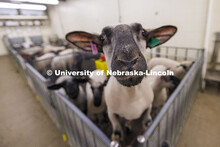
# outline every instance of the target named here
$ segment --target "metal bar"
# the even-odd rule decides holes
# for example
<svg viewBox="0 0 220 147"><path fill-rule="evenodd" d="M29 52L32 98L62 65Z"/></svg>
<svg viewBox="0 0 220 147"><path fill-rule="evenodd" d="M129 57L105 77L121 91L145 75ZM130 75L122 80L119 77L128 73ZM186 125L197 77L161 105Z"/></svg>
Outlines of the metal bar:
<svg viewBox="0 0 220 147"><path fill-rule="evenodd" d="M187 47L183 47L169 46L164 46L162 47L167 47L171 49L175 49L174 48L186 50L186 49L193 50L205 50L203 48L199 48Z"/></svg>
<svg viewBox="0 0 220 147"><path fill-rule="evenodd" d="M199 50L197 50L197 54L196 56L198 59L199 55Z"/></svg>
<svg viewBox="0 0 220 147"><path fill-rule="evenodd" d="M177 48L175 48L175 60L177 60Z"/></svg>
<svg viewBox="0 0 220 147"><path fill-rule="evenodd" d="M176 89L172 94L168 100L164 105L160 112L151 125L150 129L149 127L148 130L144 133L144 137L145 135L147 139L148 139L150 135L154 130L159 123L163 115L165 115L165 114L169 107L173 102L175 100L176 96L181 90L183 86L188 80L188 79L194 71L195 67L198 66L198 60L196 63L192 65L192 66L188 72L182 80L181 82ZM202 58L198 59L201 60L202 60Z"/></svg>
<svg viewBox="0 0 220 147"><path fill-rule="evenodd" d="M166 58L168 58L168 47L166 47Z"/></svg>
<svg viewBox="0 0 220 147"><path fill-rule="evenodd" d="M176 56L174 55L168 55L161 53L160 54L160 55L170 57L174 57ZM188 59L192 60L196 60L198 58L188 57ZM185 56L177 56L175 57L180 58L185 59ZM153 55L157 55L159 53L153 52L152 53Z"/></svg>
<svg viewBox="0 0 220 147"><path fill-rule="evenodd" d="M160 53L156 55L156 57L160 57L161 50L160 47L157 47L156 50L157 53Z"/></svg>
<svg viewBox="0 0 220 147"><path fill-rule="evenodd" d="M56 92L57 96L58 94L59 96L62 100L63 101L67 104L68 107L72 109L72 112L73 110L75 114L80 117L80 120L81 118L83 122L88 126L90 126L90 128L95 134L95 135L99 136L100 140L101 138L103 142L104 143L109 145L110 143L110 139L107 137L106 136L102 131L95 126L95 123L94 125L92 121L91 123L91 119L90 121L87 116L84 115L86 114L84 114L74 105L68 100L61 95L57 90Z"/></svg>
<svg viewBox="0 0 220 147"><path fill-rule="evenodd" d="M185 52L185 58L183 59L187 60L188 53L188 49L186 49Z"/></svg>

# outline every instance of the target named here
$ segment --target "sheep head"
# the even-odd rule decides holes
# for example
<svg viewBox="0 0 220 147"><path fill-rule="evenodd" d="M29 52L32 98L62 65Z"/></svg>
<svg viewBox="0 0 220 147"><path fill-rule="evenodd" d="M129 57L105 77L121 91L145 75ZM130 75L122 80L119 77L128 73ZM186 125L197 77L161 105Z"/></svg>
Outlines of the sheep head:
<svg viewBox="0 0 220 147"><path fill-rule="evenodd" d="M122 24L118 25L114 27L107 27L103 28L102 32L100 35L79 31L71 32L66 35L66 39L73 44L78 47L86 51L92 51L91 43L96 45L99 52L104 52L106 59L108 70L117 71L117 70L122 71L147 71L146 56L146 48L152 48L162 44L169 40L176 32L177 28L173 26L163 26L159 28L148 31L142 27L142 25L138 23L135 23L130 25ZM143 75L141 76L116 76L117 81L121 84L125 86L134 86L140 83L144 77Z"/></svg>

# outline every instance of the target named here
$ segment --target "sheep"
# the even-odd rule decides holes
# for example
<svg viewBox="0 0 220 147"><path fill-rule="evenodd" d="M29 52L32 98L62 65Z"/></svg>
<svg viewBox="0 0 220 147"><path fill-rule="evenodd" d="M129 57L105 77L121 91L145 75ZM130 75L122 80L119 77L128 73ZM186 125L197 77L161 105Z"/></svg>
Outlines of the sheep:
<svg viewBox="0 0 220 147"><path fill-rule="evenodd" d="M53 46L46 44L48 45L44 44L46 45L43 45L44 49L43 51L44 55L46 53L52 52L55 53L65 50L65 47L63 46L58 46L60 47L54 46Z"/></svg>
<svg viewBox="0 0 220 147"><path fill-rule="evenodd" d="M26 56L33 56L37 54L42 53L43 49L43 48L39 46L34 46L36 47L33 47L25 49L21 49L19 52L21 55Z"/></svg>
<svg viewBox="0 0 220 147"><path fill-rule="evenodd" d="M149 75L147 78L148 83L149 83L153 90L154 96L154 98L152 106L152 117L154 118L166 101L167 99L167 88L172 88L176 87L179 83L179 79L174 76L170 75L163 76ZM167 71L167 67L166 67L162 65L155 65L151 70L155 72L160 72L158 71L164 72L162 71Z"/></svg>
<svg viewBox="0 0 220 147"><path fill-rule="evenodd" d="M94 71L93 71L89 78L89 82L86 85L86 89L88 113L87 115L88 115L90 119L96 122L98 121L100 114L102 115L100 116L104 116L106 112L106 107L104 95L104 89L107 83L108 79L102 70L96 70ZM102 73L100 76L99 73Z"/></svg>
<svg viewBox="0 0 220 147"><path fill-rule="evenodd" d="M186 73L194 62L195 61L184 61L181 63L178 62L167 58L152 58L149 62L148 66L150 71L154 66L159 65L163 65L167 67L168 69L169 67L171 71L173 71L175 76L181 80L182 80Z"/></svg>
<svg viewBox="0 0 220 147"><path fill-rule="evenodd" d="M76 50L70 49L66 49L68 50L65 50L59 53L59 55L61 59L61 61L62 59L65 65L66 69L70 70L81 70L81 67L80 69L77 67L79 67L78 63L79 65L82 61L83 60L79 58L79 52Z"/></svg>
<svg viewBox="0 0 220 147"><path fill-rule="evenodd" d="M177 28L173 26L165 26L152 30L148 32L139 23L135 23L130 25L122 24L118 25L114 27L110 27L110 26L103 28L102 32L100 35L79 31L71 32L66 35L66 39L71 43L80 48L86 51L98 50L100 52L104 52L106 59L107 66L108 70L117 71L140 71L145 72L147 68L146 58L147 54L145 47L148 48L152 48L159 45L164 43L170 39L176 32ZM135 120L143 116L142 123L143 129L146 129L150 124L152 120L150 115L153 99L153 91L147 80L144 75L140 75L134 76L131 75L127 76L111 76L105 89L105 99L107 107L108 116L113 127L112 140L119 141L123 140L123 132L122 127L117 117L122 117L129 121Z"/></svg>
<svg viewBox="0 0 220 147"><path fill-rule="evenodd" d="M32 47L33 47L33 43L31 42L24 42L21 44L24 49L28 49Z"/></svg>
<svg viewBox="0 0 220 147"><path fill-rule="evenodd" d="M180 65L178 66L181 66L187 71L190 69L195 62L196 61L182 61Z"/></svg>
<svg viewBox="0 0 220 147"><path fill-rule="evenodd" d="M82 61L81 60L77 60L78 54L76 51L69 49L67 50L63 50L65 51L59 52L59 54L55 57L54 57L51 64L51 68L53 71L58 70L79 70L76 67L78 62Z"/></svg>
<svg viewBox="0 0 220 147"><path fill-rule="evenodd" d="M50 70L50 67L53 57L55 57L55 54L53 53L47 53L39 57L35 57L34 64L34 66L39 70L37 71L41 72L43 76L46 76L46 73L49 68Z"/></svg>
<svg viewBox="0 0 220 147"><path fill-rule="evenodd" d="M86 78L79 78L68 76L61 76L56 80L55 84L51 85L47 87L50 90L58 90L59 88L59 92L71 100L80 110L86 114L87 112L87 103L86 96L85 87L84 83L88 82L88 79Z"/></svg>
<svg viewBox="0 0 220 147"><path fill-rule="evenodd" d="M86 54L88 53L82 53L75 50L68 49L58 53L60 54L54 58L51 64L51 67L53 71L56 70L79 70L77 71L83 70L82 67L82 61L85 60L93 59L98 59L100 56L100 54L96 55Z"/></svg>

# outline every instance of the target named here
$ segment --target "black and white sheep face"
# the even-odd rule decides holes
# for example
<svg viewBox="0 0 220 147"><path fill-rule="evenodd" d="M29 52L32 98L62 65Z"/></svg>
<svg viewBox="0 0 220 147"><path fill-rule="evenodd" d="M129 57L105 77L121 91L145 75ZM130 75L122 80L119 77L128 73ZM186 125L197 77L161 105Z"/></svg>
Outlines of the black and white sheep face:
<svg viewBox="0 0 220 147"><path fill-rule="evenodd" d="M104 28L102 32L101 37L103 40L103 51L106 56L107 66L108 64L108 69L110 69L113 71L135 71L133 70L140 71L146 71L147 67L146 62L144 55L146 50L145 51L146 42L144 37L142 33L140 32L144 32L144 30L140 24L135 24L131 25L119 25L113 28L114 27L108 27ZM120 84L124 85L125 86L132 86L136 85L141 82L144 76L116 76L116 78Z"/></svg>
<svg viewBox="0 0 220 147"><path fill-rule="evenodd" d="M180 80L174 76L161 76L160 79L162 80L161 85L163 87L169 88L173 88L178 86L180 82Z"/></svg>
<svg viewBox="0 0 220 147"><path fill-rule="evenodd" d="M146 60L145 47L153 48L154 47L164 43L172 37L176 32L177 28L173 26L165 26L149 31L143 28L141 24L135 23L130 25L122 24L118 25L114 27L105 27L102 31L101 35L91 34L86 32L78 31L69 33L66 35L66 39L78 47L87 51L91 51L92 49L90 44L92 43L96 45L99 52L104 52L106 59L108 70L117 71L117 70L122 71L145 71L147 68ZM144 76L116 76L117 81L124 86L134 86L140 83Z"/></svg>
<svg viewBox="0 0 220 147"><path fill-rule="evenodd" d="M48 89L51 90L57 90L61 88L63 88L68 96L68 97L72 99L76 99L78 97L79 93L79 85L80 83L84 83L88 81L88 79L73 79L75 78L71 79L65 80L59 83L53 84L55 85L48 86Z"/></svg>
<svg viewBox="0 0 220 147"><path fill-rule="evenodd" d="M97 84L95 85L91 84L91 88L94 98L94 104L97 108L98 107L100 106L102 102L102 98L104 87L104 85L100 83L101 84Z"/></svg>

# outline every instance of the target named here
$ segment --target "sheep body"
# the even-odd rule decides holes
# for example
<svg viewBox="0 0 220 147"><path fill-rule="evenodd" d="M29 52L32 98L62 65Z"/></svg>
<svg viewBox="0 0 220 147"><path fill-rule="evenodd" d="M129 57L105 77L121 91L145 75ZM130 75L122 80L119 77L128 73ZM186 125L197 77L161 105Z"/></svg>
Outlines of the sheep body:
<svg viewBox="0 0 220 147"><path fill-rule="evenodd" d="M56 52L60 51L65 50L65 47L62 46L60 47L48 45L44 45L43 53Z"/></svg>
<svg viewBox="0 0 220 147"><path fill-rule="evenodd" d="M172 86L171 83L166 84L168 83L162 79L161 80L161 76L149 75L147 78L147 80L152 88L154 93L153 107L159 107L164 104L167 99L167 95L166 88L168 88ZM161 65L157 65L155 66L151 69L151 70L155 72L164 71L168 70L167 69L165 66Z"/></svg>
<svg viewBox="0 0 220 147"><path fill-rule="evenodd" d="M36 54L41 53L43 50L43 48L39 46L35 46L35 47L28 48L26 49L22 49L18 52L20 52L20 54L25 55L32 56Z"/></svg>
<svg viewBox="0 0 220 147"><path fill-rule="evenodd" d="M51 64L52 71L53 70L82 70L82 64L83 60L88 60L93 58L97 58L101 56L99 55L92 55L79 52L76 50L69 49L58 53L60 54L54 58Z"/></svg>
<svg viewBox="0 0 220 147"><path fill-rule="evenodd" d="M164 58L153 58L149 61L148 68L150 71L154 66L159 65L163 65L168 68L170 68L169 70L173 71L175 76L181 80L181 78L182 80L188 70L191 66L193 62L191 61L183 61L182 63L187 65L187 69L184 69L183 66L179 66L182 64L178 62L170 59Z"/></svg>
<svg viewBox="0 0 220 147"><path fill-rule="evenodd" d="M44 76L46 74L46 70L48 70L51 64L51 61L54 59L52 58L56 55L53 53L48 53L43 55L39 57L36 57L35 60L35 65L38 70L43 73Z"/></svg>
<svg viewBox="0 0 220 147"><path fill-rule="evenodd" d="M167 94L167 89L172 89L179 84L179 80L173 76L165 75L166 76L161 76L149 75L147 78L148 83L149 83L153 90L154 96L154 100L153 100L151 116L154 118L159 112L162 107L166 101L168 97ZM166 67L162 65L156 65L151 69L152 71L157 72L162 71L162 72L167 70L167 67Z"/></svg>
<svg viewBox="0 0 220 147"><path fill-rule="evenodd" d="M55 56L52 61L51 65L51 69L54 71L55 70L67 70L67 62L66 64L67 60L72 56L70 55L63 55L62 51L61 53L60 51L59 55Z"/></svg>
<svg viewBox="0 0 220 147"><path fill-rule="evenodd" d="M135 86L131 87L126 87L120 84L118 84L118 82L115 77L110 77L110 78L105 90L105 97L106 103L108 107L108 112L111 111L111 113L117 114L122 117L123 117L128 120L131 120L139 118L146 109L149 108L153 101L153 93L152 89L149 84L148 84L146 79L143 79L141 83Z"/></svg>

